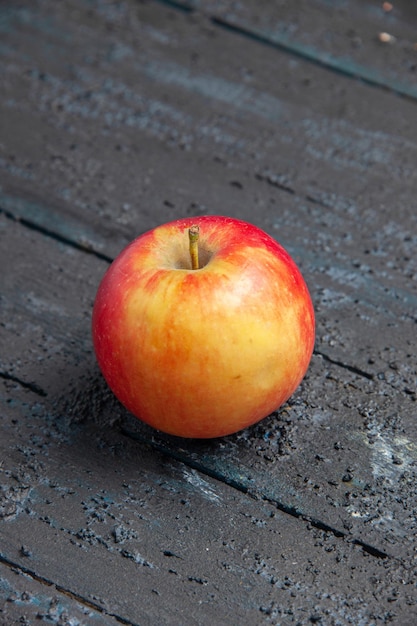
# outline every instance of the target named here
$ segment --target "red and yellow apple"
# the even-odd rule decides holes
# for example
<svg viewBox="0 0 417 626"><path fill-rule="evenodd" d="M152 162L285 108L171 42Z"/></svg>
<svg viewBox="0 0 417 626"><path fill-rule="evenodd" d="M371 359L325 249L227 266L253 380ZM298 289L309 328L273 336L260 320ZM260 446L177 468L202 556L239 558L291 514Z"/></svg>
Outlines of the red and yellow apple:
<svg viewBox="0 0 417 626"><path fill-rule="evenodd" d="M180 219L158 227L140 236L124 249L108 269L98 289L93 311L93 343L99 366L110 388L125 407L137 417L157 429L173 435L192 438L211 438L231 434L259 421L283 404L296 389L306 372L312 355L314 340L314 314L311 299L303 277L291 257L274 239L258 228L240 220L219 216Z"/></svg>

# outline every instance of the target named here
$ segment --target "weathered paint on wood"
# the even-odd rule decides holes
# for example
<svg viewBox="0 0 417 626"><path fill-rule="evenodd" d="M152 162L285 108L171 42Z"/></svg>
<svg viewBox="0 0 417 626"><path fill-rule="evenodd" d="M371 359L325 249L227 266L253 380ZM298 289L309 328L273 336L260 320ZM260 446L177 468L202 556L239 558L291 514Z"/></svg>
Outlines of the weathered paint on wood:
<svg viewBox="0 0 417 626"><path fill-rule="evenodd" d="M204 12L179 12L153 2L93 3L26 3L2 5L4 92L2 103L1 223L2 288L1 373L5 389L0 442L3 457L1 547L3 565L30 576L31 584L55 585L67 597L98 614L135 623L154 623L158 613L176 623L183 607L194 607L188 623L263 621L281 623L388 621L415 623L415 572L416 364L415 358L416 286L414 187L417 147L413 127L415 103L344 78L249 38L236 37L211 19L213 3L205 3ZM98 373L91 351L89 324L95 289L110 260L135 234L180 214L224 212L254 221L279 239L296 256L311 287L318 320L317 349L307 378L286 407L251 430L214 442L188 442L160 436L130 417L111 396ZM227 595L222 586L223 548L210 535L217 527L219 535L230 527L227 542L239 539ZM178 580L164 565L174 559L152 543L154 529L188 554ZM150 510L147 520L139 519L121 473L135 477L135 491L153 487L143 498ZM139 534L129 537L126 557L109 522L119 516ZM166 493L181 497L192 486L190 517ZM176 535L182 523L189 524L186 549ZM201 537L214 545L212 554L201 556ZM18 615L18 603L6 603L6 615ZM135 594L132 586L138 580L150 597ZM317 20L309 35L321 46ZM14 588L15 575L9 574L1 589ZM286 546L288 561L283 569L278 550ZM209 579L192 571L197 566L211 570ZM56 541L62 561L56 561L50 548ZM85 556L83 573L78 572L80 549ZM98 502L83 510L91 492ZM240 525L242 509L251 517ZM79 484L77 472L90 478Z"/></svg>

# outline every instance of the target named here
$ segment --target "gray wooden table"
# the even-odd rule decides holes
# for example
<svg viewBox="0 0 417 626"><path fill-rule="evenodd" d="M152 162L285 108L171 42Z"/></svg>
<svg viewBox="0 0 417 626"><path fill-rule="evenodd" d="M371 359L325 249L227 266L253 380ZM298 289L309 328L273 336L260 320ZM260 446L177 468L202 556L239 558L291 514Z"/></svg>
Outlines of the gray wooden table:
<svg viewBox="0 0 417 626"><path fill-rule="evenodd" d="M294 0L203 0L167 2L151 0L3 0L0 5L0 251L2 267L0 283L0 624L136 625L289 624L414 625L417 621L416 559L417 399L417 217L417 8L413 2ZM150 228L179 216L222 213L255 223L276 238L296 259L311 289L317 317L317 344L306 379L286 405L253 428L221 440L192 441L163 436L140 423L119 405L101 378L91 349L90 320L96 289L109 263L131 239Z"/></svg>

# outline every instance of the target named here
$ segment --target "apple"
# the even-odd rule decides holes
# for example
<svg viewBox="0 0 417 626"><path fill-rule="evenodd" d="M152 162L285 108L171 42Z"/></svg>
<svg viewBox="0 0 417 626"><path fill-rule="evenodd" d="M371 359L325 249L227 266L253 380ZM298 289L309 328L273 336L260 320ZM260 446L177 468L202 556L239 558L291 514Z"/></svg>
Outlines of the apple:
<svg viewBox="0 0 417 626"><path fill-rule="evenodd" d="M191 438L214 438L234 433L259 421L283 404L297 388L307 370L313 350L315 331L314 311L306 283L292 258L276 241L259 228L240 220L222 216L204 216L177 220L158 227L138 237L124 249L108 269L98 289L93 310L92 327L94 348L99 366L110 388L125 407L137 417L153 427L168 434Z"/></svg>

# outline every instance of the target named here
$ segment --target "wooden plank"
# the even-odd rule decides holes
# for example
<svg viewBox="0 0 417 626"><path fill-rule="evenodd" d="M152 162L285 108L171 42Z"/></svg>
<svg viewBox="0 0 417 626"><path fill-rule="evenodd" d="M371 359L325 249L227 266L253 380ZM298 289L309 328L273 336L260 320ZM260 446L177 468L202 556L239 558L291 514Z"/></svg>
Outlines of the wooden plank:
<svg viewBox="0 0 417 626"><path fill-rule="evenodd" d="M1 222L2 253L14 249L14 265L8 267L2 290L2 308L6 322L1 328L2 361L14 354L14 370L2 380L0 436L0 522L1 597L9 600L2 609L5 616L31 614L27 593L34 595L41 614L88 611L92 623L95 615L107 625L113 619L126 624L185 623L306 623L319 620L349 620L355 623L396 618L405 624L416 615L414 570L409 559L383 558L382 554L338 537L336 532L295 518L277 509L274 500L279 476L283 485L292 478L286 475L282 445L296 441L284 435L292 419L274 420L247 433L213 442L187 442L149 435L146 429L135 428L145 441L139 444L120 430L136 427L136 422L116 404L98 376L91 353L88 312L92 285L105 263L3 218ZM316 486L302 481L297 503L309 501ZM250 472L257 499L241 492ZM307 424L308 436L314 441L322 431ZM392 549L401 556L403 544L396 534ZM251 466L245 467L245 448L250 448ZM270 483L258 481L267 468ZM344 482L343 490L350 490L353 479ZM198 462L205 475L192 467ZM234 486L225 485L233 475ZM212 471L220 480L207 476Z"/></svg>
<svg viewBox="0 0 417 626"><path fill-rule="evenodd" d="M350 0L336 3L302 0L273 3L266 1L247 0L237 3L227 0L183 0L172 2L168 0L159 0L164 4L188 11L198 10L209 16L213 22L246 38L256 40L270 46L274 46L292 55L327 68L343 76L359 79L373 86L391 90L400 95L417 99L416 59L416 40L415 29L417 18L415 6L406 0L390 3Z"/></svg>

